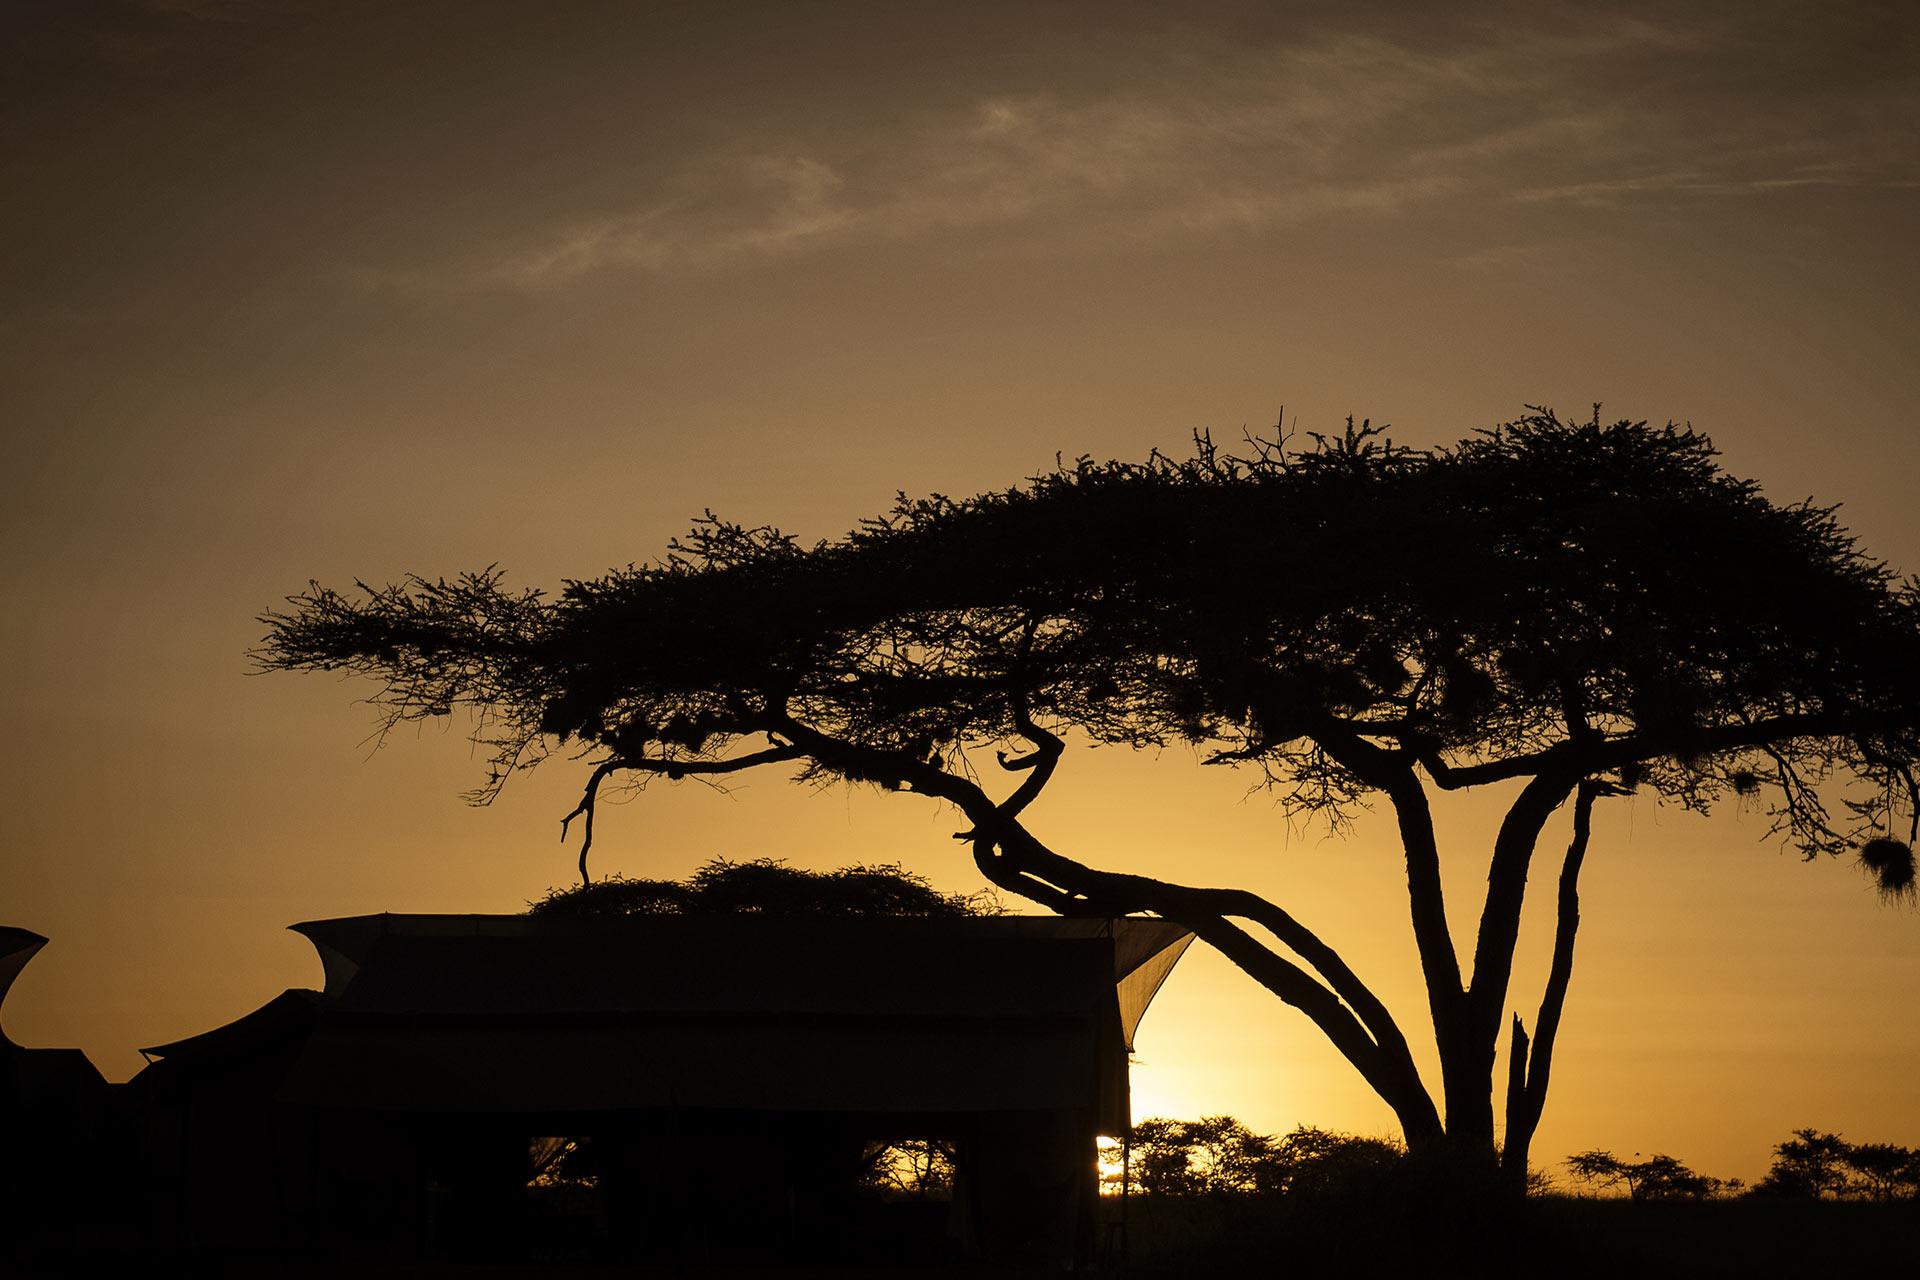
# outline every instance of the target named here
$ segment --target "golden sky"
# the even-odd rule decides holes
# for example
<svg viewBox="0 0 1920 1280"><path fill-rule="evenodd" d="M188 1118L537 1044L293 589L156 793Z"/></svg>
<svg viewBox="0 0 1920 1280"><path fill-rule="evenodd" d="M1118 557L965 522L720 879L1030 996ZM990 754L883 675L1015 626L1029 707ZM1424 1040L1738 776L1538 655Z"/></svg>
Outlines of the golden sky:
<svg viewBox="0 0 1920 1280"><path fill-rule="evenodd" d="M962 5L13 0L0 18L0 561L5 757L0 773L0 919L52 937L7 1001L5 1032L21 1044L82 1046L112 1079L137 1069L136 1048L207 1029L321 973L290 921L373 911L510 911L572 876L575 852L554 839L582 773L556 761L479 812L458 798L485 773L457 722L370 750L365 687L246 671L258 613L305 585L506 565L516 582L546 585L653 557L703 509L823 538L909 493L1004 487L1066 455L1130 458L1287 419L1311 430L1369 415L1412 444L1448 442L1535 404L1695 423L1776 500L1832 500L1875 555L1919 570L1920 22L1901 4L1480 4ZM1709 1173L1754 1177L1792 1127L1920 1144L1920 915L1881 906L1855 869L1781 853L1752 812L1693 818L1641 799L1604 805L1587 865L1581 949L1537 1159L1592 1147L1675 1154ZM1259 889L1337 942L1410 1025L1422 1021L1400 869L1388 823L1364 817L1349 840L1288 829L1251 783L1173 750L1156 757L1072 756L1032 817L1041 837L1106 864ZM1196 950L1142 1028L1135 1114L1232 1112L1256 1126L1387 1130L1391 1117L1305 1021ZM726 794L664 784L602 815L599 868L676 877L712 855L785 857L808 867L896 859L954 890L979 887L949 817L921 799L789 787L769 774ZM1489 808L1447 808L1456 918L1483 875ZM1516 989L1530 1022L1546 960L1541 914Z"/></svg>

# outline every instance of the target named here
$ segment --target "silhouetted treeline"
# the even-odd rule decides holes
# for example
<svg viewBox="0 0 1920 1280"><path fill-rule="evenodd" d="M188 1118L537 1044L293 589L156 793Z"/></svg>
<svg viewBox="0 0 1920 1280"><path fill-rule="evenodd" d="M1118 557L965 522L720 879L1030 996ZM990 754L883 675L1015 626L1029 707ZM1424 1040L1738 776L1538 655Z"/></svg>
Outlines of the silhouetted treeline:
<svg viewBox="0 0 1920 1280"><path fill-rule="evenodd" d="M1216 1115L1188 1121L1154 1116L1133 1125L1125 1158L1113 1151L1103 1161L1102 1180L1106 1190L1164 1197L1236 1196L1380 1189L1407 1158L1405 1146L1391 1139L1343 1134L1303 1124L1280 1136L1257 1133L1231 1115ZM1836 1134L1804 1127L1776 1146L1770 1171L1756 1184L1703 1174L1665 1152L1627 1158L1597 1148L1571 1156L1564 1163L1579 1187L1620 1192L1635 1201L1705 1200L1738 1197L1884 1201L1920 1199L1920 1149L1882 1142L1853 1143ZM1531 1184L1536 1193L1551 1191L1552 1181L1537 1175Z"/></svg>
<svg viewBox="0 0 1920 1280"><path fill-rule="evenodd" d="M1695 1200L1739 1195L1796 1199L1909 1200L1920 1197L1920 1150L1889 1143L1850 1143L1839 1135L1804 1127L1775 1147L1773 1163L1763 1179L1749 1188L1739 1179L1724 1180L1696 1172L1669 1154L1657 1154L1641 1159L1626 1160L1602 1149L1576 1154L1566 1162L1573 1175L1586 1185L1622 1190L1633 1200Z"/></svg>
<svg viewBox="0 0 1920 1280"><path fill-rule="evenodd" d="M1281 1136L1256 1133L1231 1115L1214 1115L1191 1121L1155 1117L1134 1124L1124 1157L1106 1160L1101 1177L1109 1193L1123 1189L1152 1196L1212 1196L1327 1192L1374 1183L1405 1159L1405 1148L1395 1140L1338 1133L1303 1125Z"/></svg>
<svg viewBox="0 0 1920 1280"><path fill-rule="evenodd" d="M1444 1166L1431 1165L1392 1142L1302 1126L1282 1135L1259 1134L1228 1115L1195 1120L1148 1119L1131 1129L1128 1201L1108 1198L1125 1235L1123 1274L1236 1277L1278 1272L1304 1277L1511 1276L1617 1280L1619 1276L1895 1274L1913 1258L1914 1150L1885 1143L1848 1143L1836 1135L1803 1129L1775 1148L1773 1169L1755 1186L1699 1173L1672 1156L1585 1152L1566 1163L1588 1174L1574 1185L1622 1194L1572 1194L1536 1173L1524 1200L1490 1204L1453 1185ZM1103 1158L1103 1185L1117 1191L1120 1155L1116 1149Z"/></svg>

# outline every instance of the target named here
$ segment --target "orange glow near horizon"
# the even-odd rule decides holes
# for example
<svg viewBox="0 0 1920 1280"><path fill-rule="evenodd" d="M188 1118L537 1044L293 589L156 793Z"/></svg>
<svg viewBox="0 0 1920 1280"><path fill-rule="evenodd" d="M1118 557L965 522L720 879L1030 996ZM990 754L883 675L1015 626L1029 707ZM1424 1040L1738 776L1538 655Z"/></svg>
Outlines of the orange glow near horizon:
<svg viewBox="0 0 1920 1280"><path fill-rule="evenodd" d="M1870 554L1920 570L1920 380L1914 361L1915 74L1871 15L1508 7L1440 16L1420 6L988 6L815 9L588 5L569 23L520 6L147 3L10 14L6 285L0 291L6 759L0 778L0 920L50 937L6 999L4 1033L24 1046L81 1046L112 1080L139 1069L138 1048L210 1029L321 973L293 921L377 911L510 912L573 878L577 846L554 839L583 779L577 763L553 759L482 810L458 799L485 774L458 715L372 748L356 682L247 674L259 613L304 587L507 565L516 584L548 586L657 556L700 510L826 539L909 494L1002 489L1065 458L1180 453L1193 430L1331 429L1352 411L1416 446L1451 442L1544 400L1571 414L1690 419L1776 501L1833 500ZM1686 814L1642 798L1602 802L1584 877L1582 935L1537 1160L1590 1148L1670 1153L1706 1173L1752 1179L1795 1127L1920 1146L1920 922L1844 865L1780 853L1752 813ZM1098 865L1260 890L1324 934L1386 998L1437 1083L1392 824L1369 812L1342 838L1292 829L1250 779L1191 756L1074 748L1032 815L1035 834ZM1392 1116L1304 1020L1199 946L1161 990L1139 1033L1135 1116L1233 1114L1255 1128L1393 1132ZM953 892L980 888L949 814L923 798L798 787L772 772L732 788L660 784L600 813L595 868L679 878L710 857L779 857L810 869L895 860ZM1469 950L1495 815L1487 797L1440 807L1455 945ZM1531 1024L1544 974L1564 811L1541 842L1512 1000ZM1609 84L1604 104L1565 87Z"/></svg>

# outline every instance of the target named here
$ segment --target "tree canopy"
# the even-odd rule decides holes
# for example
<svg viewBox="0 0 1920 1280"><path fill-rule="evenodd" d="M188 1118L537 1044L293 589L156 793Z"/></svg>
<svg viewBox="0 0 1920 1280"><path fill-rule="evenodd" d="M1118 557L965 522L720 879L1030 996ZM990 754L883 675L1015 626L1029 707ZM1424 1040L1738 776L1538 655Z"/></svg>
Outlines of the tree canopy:
<svg viewBox="0 0 1920 1280"><path fill-rule="evenodd" d="M1504 1163L1517 1186L1544 1098L1578 919L1577 882L1597 800L1641 788L1698 811L1732 795L1765 804L1775 833L1810 857L1854 852L1887 893L1911 893L1920 792L1920 591L1861 550L1826 506L1776 503L1719 467L1711 442L1688 427L1588 422L1565 422L1544 408L1440 450L1406 449L1370 423L1228 453L1200 435L1191 457L1064 464L1015 488L964 498L906 498L841 538L808 546L779 531L706 517L660 561L566 584L558 596L509 588L498 570L344 592L315 584L265 621L261 667L365 672L390 724L475 707L494 762L477 800L558 749L584 750L592 764L580 804L584 881L597 789L613 774L674 779L785 764L806 780L867 783L936 797L961 811L977 866L992 884L1060 912L1154 912L1184 922L1317 1025L1401 1117L1410 1147L1496 1158L1491 1078L1530 863L1547 820L1571 799L1574 835L1561 869L1553 969L1531 1033L1513 1017ZM1391 805L1406 854L1411 918L1442 1065L1444 1116L1415 1067L1401 1026L1341 956L1279 905L1253 894L1102 871L1039 839L1022 819L1072 743L1197 744L1209 763L1255 769L1291 811L1341 823L1364 798ZM1520 783L1492 849L1487 894L1465 971L1452 944L1429 793ZM990 753L1009 779L997 789L976 765Z"/></svg>

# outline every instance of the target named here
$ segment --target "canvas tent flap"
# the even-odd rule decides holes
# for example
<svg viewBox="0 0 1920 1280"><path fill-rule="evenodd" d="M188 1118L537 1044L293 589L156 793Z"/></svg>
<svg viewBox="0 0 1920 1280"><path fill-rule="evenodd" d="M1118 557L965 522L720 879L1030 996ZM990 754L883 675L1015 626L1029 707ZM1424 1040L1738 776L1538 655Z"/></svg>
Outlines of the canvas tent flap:
<svg viewBox="0 0 1920 1280"><path fill-rule="evenodd" d="M340 995L380 943L391 937L440 938L525 936L536 929L541 922L526 916L459 914L381 914L300 922L288 928L308 938L321 958L324 972L324 994L330 998Z"/></svg>
<svg viewBox="0 0 1920 1280"><path fill-rule="evenodd" d="M1182 929L1177 936L1162 945L1120 976L1117 987L1123 1041L1129 1053L1133 1050L1136 1031L1149 1005L1166 979L1194 939L1192 932Z"/></svg>
<svg viewBox="0 0 1920 1280"><path fill-rule="evenodd" d="M24 929L10 926L0 926L0 1005L3 1005L12 983L25 966L48 941L45 937ZM11 1043L0 1027L0 1044Z"/></svg>
<svg viewBox="0 0 1920 1280"><path fill-rule="evenodd" d="M1163 919L1139 917L1102 918L1098 917L1014 917L1005 919L1034 934L1055 937L1110 937L1113 944L1113 973L1119 1004L1123 1038L1127 1051L1133 1050L1135 1034L1149 1004L1195 937L1188 927Z"/></svg>

